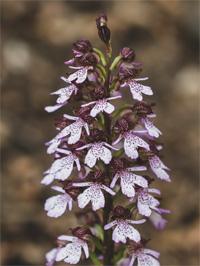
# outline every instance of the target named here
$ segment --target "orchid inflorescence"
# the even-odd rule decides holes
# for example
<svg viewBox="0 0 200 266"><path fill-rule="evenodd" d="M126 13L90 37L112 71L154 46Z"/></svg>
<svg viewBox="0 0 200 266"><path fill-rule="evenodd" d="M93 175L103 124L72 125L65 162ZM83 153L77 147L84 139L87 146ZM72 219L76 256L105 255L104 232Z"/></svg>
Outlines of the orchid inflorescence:
<svg viewBox="0 0 200 266"><path fill-rule="evenodd" d="M69 230L71 235L61 235L56 238L57 247L46 253L47 266L52 266L56 260L76 265L84 255L92 260L95 265L133 265L136 260L139 266L155 266L160 265L158 261L159 253L145 247L148 241L140 233L137 225L145 223L148 219L159 230L163 229L167 221L162 217L162 213L169 213L169 210L160 208L159 197L151 194L161 195L160 190L150 187L154 180L145 173L149 168L158 179L170 182L170 178L166 170L171 170L162 163L159 153L163 146L154 140L162 134L151 119L157 116L152 112L155 104L144 101L143 96L154 94L149 86L143 85L137 82L147 80L148 78L139 78L142 69L138 68L142 64L134 62L136 53L130 48L124 47L111 64L112 49L109 29L107 25L107 16L103 11L96 20L97 27L99 36L106 46L106 57L100 50L93 48L89 40L79 40L74 43L73 58L64 63L75 72L67 73L67 77L60 77L68 85L52 93L58 97L55 105L44 108L48 112L53 112L67 104L73 104L71 115L66 114L56 121L56 128L59 132L53 139L46 143L48 154L54 154L55 159L50 168L46 171L41 183L48 186L55 180L59 181L59 186L55 185L50 188L60 193L46 200L45 207L48 216L56 218L67 212L72 210L73 204L77 201L78 207L83 211L76 213L76 217L84 224ZM122 105L120 103L123 93L127 93L126 87L129 87L133 99L130 104ZM120 105L116 110L114 103L118 101Z"/></svg>

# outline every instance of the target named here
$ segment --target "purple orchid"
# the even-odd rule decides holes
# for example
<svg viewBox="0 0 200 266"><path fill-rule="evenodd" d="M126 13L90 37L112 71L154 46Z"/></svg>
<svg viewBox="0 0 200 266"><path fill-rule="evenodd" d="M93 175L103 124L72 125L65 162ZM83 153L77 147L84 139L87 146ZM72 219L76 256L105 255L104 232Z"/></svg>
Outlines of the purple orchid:
<svg viewBox="0 0 200 266"><path fill-rule="evenodd" d="M162 193L157 189L153 188L140 188L142 189L138 189L137 193L138 197L137 202L137 207L140 214L148 217L152 214L152 210L158 211L159 213L159 209L158 207L160 204L160 202L151 195L148 194L148 192L151 193L155 193L159 195Z"/></svg>
<svg viewBox="0 0 200 266"><path fill-rule="evenodd" d="M49 185L54 179L63 180L67 179L70 175L73 169L74 162L76 163L78 171L80 171L81 168L80 163L78 157L68 150L62 149L57 148L56 151L63 154L68 155L66 156L55 160L51 167L46 171L45 170L44 174L48 174L42 179L41 183L47 185Z"/></svg>
<svg viewBox="0 0 200 266"><path fill-rule="evenodd" d="M77 84L82 83L86 80L88 72L88 70L93 70L93 67L92 66L88 66L80 67L70 66L71 67L69 68L76 69L78 70L74 73L70 74L67 80L71 82L72 81L76 80L76 82Z"/></svg>
<svg viewBox="0 0 200 266"><path fill-rule="evenodd" d="M117 265L132 266L136 264L140 266L159 266L158 258L159 253L145 247L149 240L145 240L140 233L140 231L133 226L145 223L147 217L157 230L162 230L167 222L161 215L170 211L159 208L160 204L159 198L150 194L161 194L160 190L149 187L154 180L148 174L142 175L135 174L135 171L146 171L150 167L152 171L159 179L171 182L168 172L169 168L163 164L159 152L163 146L154 139L163 134L154 124L152 118L157 117L152 110L156 103L149 103L143 100L144 95L154 95L151 87L137 83L148 79L148 77L139 78L142 69L137 67L142 63L135 63L135 50L125 46L111 63L112 54L111 37L110 30L107 26L107 17L105 12L101 12L96 20L98 35L106 47L106 55L95 47L87 40L79 40L74 43L73 58L64 63L75 71L67 72L66 77L61 77L68 85L50 94L57 95L56 105L44 108L48 112L53 112L68 103L71 107L72 115L65 114L55 122L56 129L60 131L47 144L47 154L54 154L54 160L50 168L46 171L41 183L47 185L57 180L62 186L52 186L51 188L60 193L47 199L44 206L47 216L57 218L64 214L67 210L71 211L73 202L77 201L78 208L85 210L76 213L77 219L88 227L78 227L69 230L72 235L61 235L56 240L58 247L47 252L46 257L47 261L46 266L52 266L54 262L59 262L63 261L70 264L78 264L81 258L90 258L95 265ZM131 100L127 99L127 103L116 108L111 101L123 97L123 87L129 87L132 95ZM116 206L116 201L126 204L123 199L124 194L130 202L126 207ZM119 258L118 254L122 253L127 257L126 247L131 255L127 258ZM136 220L137 213L143 217ZM75 169L75 174L71 173Z"/></svg>
<svg viewBox="0 0 200 266"><path fill-rule="evenodd" d="M74 92L75 96L76 95L78 91L78 87L73 84L70 84L70 85L64 88L62 88L50 94L53 95L58 95L57 102L56 100L57 104L54 106L49 106L45 107L45 110L48 112L53 112L60 108L66 104ZM61 79L68 83L72 83L69 80L63 77L61 77Z"/></svg>
<svg viewBox="0 0 200 266"><path fill-rule="evenodd" d="M142 118L142 122L147 130L148 134L152 137L154 137L158 138L160 134L161 135L162 135L161 131L157 128L154 126L153 122L150 121L147 117L154 117L157 115L152 114L154 115L146 115L148 116L144 118Z"/></svg>
<svg viewBox="0 0 200 266"><path fill-rule="evenodd" d="M105 185L91 182L86 182L82 183L73 183L74 187L84 187L89 186L89 188L85 189L83 193L79 195L77 199L79 208L84 208L91 200L92 208L95 211L105 206L105 200L104 195L101 190L102 189L112 195L116 195L114 194L116 193L106 186Z"/></svg>
<svg viewBox="0 0 200 266"><path fill-rule="evenodd" d="M64 114L64 117L70 120L75 120L75 122L70 125L66 127L56 135L57 136L50 141L45 144L48 146L47 153L52 154L50 153L54 153L62 141L63 138L69 135L71 136L68 139L68 144L74 144L80 140L81 135L82 131L82 127L84 127L88 135L90 135L89 126L82 118L68 115Z"/></svg>
<svg viewBox="0 0 200 266"><path fill-rule="evenodd" d="M112 100L116 99L121 98L120 94L119 96L111 97L103 99L100 99L96 101L93 101L89 103L81 105L83 107L89 106L90 105L95 104L95 105L91 110L90 114L92 117L96 117L98 113L103 112L103 111L109 114L111 114L115 109L115 108L112 104L108 103L108 100Z"/></svg>
<svg viewBox="0 0 200 266"><path fill-rule="evenodd" d="M122 243L126 243L126 239L128 238L136 242L139 242L141 239L140 233L134 228L130 225L128 224L141 224L145 222L147 220L145 219L137 220L123 219L119 219L121 220L116 220L109 223L104 226L104 230L107 230L116 225L117 225L113 231L112 236L113 241L117 243L122 242Z"/></svg>
<svg viewBox="0 0 200 266"><path fill-rule="evenodd" d="M147 131L145 130L131 130L120 134L118 138L112 144L112 145L116 145L123 137L124 139L124 148L126 155L132 159L137 159L139 155L137 149L139 148L137 147L142 147L146 149L146 150L150 150L149 144L146 142L141 138L136 135L137 134L143 133Z"/></svg>
<svg viewBox="0 0 200 266"><path fill-rule="evenodd" d="M135 194L135 185L137 185L144 188L148 187L148 183L146 179L144 177L130 173L133 171L143 171L148 169L144 166L140 166L136 167L133 167L121 169L120 171L116 172L116 173L110 185L110 186L112 189L115 185L119 177L121 180L121 184L120 182L122 193L128 197L134 198Z"/></svg>
<svg viewBox="0 0 200 266"><path fill-rule="evenodd" d="M147 77L143 78L141 78L129 80L119 86L121 87L125 87L129 86L133 99L140 101L142 101L143 98L142 93L146 95L153 95L153 91L152 91L151 87L142 85L136 82L137 81L141 81L146 80L149 78Z"/></svg>
<svg viewBox="0 0 200 266"><path fill-rule="evenodd" d="M166 167L157 155L155 155L149 159L149 162L151 169L159 179L164 180L168 182L171 182L170 178L168 174L165 170L170 170L167 166Z"/></svg>
<svg viewBox="0 0 200 266"><path fill-rule="evenodd" d="M114 150L118 150L107 143L105 142L97 142L93 143L87 144L79 148L77 148L77 150L81 150L86 148L90 148L85 158L84 163L88 165L91 168L95 165L97 160L100 159L106 164L109 164L110 160L111 162L112 156L111 151L107 148L103 146L106 146Z"/></svg>
<svg viewBox="0 0 200 266"><path fill-rule="evenodd" d="M133 266L134 263L137 258L137 260L138 266L145 266L149 265L154 266L160 266L160 263L154 258L159 258L160 254L160 253L157 252L150 249L140 248L136 250L130 255L132 255L131 260L128 266Z"/></svg>
<svg viewBox="0 0 200 266"><path fill-rule="evenodd" d="M47 215L50 217L52 217L56 218L62 215L66 210L68 205L70 212L72 209L73 198L67 193L66 193L64 189L58 186L52 186L51 188L59 192L63 193L63 194L51 197L46 200L44 209L47 211Z"/></svg>

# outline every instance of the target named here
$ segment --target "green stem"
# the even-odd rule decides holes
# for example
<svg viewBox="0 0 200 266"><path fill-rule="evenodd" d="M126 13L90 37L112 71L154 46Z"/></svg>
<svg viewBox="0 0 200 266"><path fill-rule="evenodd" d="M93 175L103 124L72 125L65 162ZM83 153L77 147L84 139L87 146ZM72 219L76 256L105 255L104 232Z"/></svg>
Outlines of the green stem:
<svg viewBox="0 0 200 266"><path fill-rule="evenodd" d="M114 255L114 244L112 240L112 230L104 230L104 258L103 262L104 266L112 265L114 263L112 262ZM109 214L111 210L112 212L113 206L113 199L111 195L107 193L105 193L105 205L103 215L103 224L106 225L109 221ZM107 134L108 143L110 144L112 143L111 134L111 118L108 113L104 113L104 117L106 136ZM106 71L107 73L107 78L105 82L105 86L109 89L109 85L110 73L111 72L109 68L110 68L110 56L108 56L107 59ZM108 172L108 167L106 167L106 172Z"/></svg>

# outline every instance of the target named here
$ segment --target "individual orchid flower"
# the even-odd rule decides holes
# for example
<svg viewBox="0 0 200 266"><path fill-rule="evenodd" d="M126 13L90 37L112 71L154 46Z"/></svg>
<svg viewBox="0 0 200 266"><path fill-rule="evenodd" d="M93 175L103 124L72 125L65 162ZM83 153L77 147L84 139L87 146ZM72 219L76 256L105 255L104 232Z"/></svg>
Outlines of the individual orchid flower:
<svg viewBox="0 0 200 266"><path fill-rule="evenodd" d="M50 141L45 144L49 146L46 153L50 154L55 152L55 151L62 141L63 138L68 136L69 134L70 136L68 139L68 144L74 144L80 140L81 135L82 131L82 127L84 127L88 135L90 135L89 126L82 118L68 115L64 113L64 117L70 120L74 120L75 122L70 125L66 127L61 131Z"/></svg>
<svg viewBox="0 0 200 266"><path fill-rule="evenodd" d="M73 242L66 245L66 246L61 248L58 252L56 256L56 261L62 261L62 260L67 263L73 264L77 264L79 261L81 257L82 252L82 248L83 248L86 258L89 258L89 251L87 243L79 238L74 236L69 236L63 235L57 238L60 240L70 241Z"/></svg>
<svg viewBox="0 0 200 266"><path fill-rule="evenodd" d="M51 197L46 200L44 209L47 211L47 215L50 217L52 217L56 218L62 215L66 210L68 205L70 211L72 210L72 206L73 200L71 196L62 188L58 186L52 186L51 188L59 192L63 193L63 194Z"/></svg>
<svg viewBox="0 0 200 266"><path fill-rule="evenodd" d="M149 78L147 77L143 78L141 78L131 79L120 85L120 87L125 87L129 86L130 87L130 91L132 95L133 99L140 101L144 100L143 99L142 93L146 95L153 95L153 91L152 91L151 87L142 85L136 82L137 81L141 81L146 80Z"/></svg>
<svg viewBox="0 0 200 266"><path fill-rule="evenodd" d="M45 107L45 110L48 112L53 112L65 105L68 101L73 93L73 91L75 95L76 95L78 91L78 87L76 85L72 84L69 80L64 77L61 77L62 80L68 83L71 83L69 86L62 88L50 94L53 95L58 95L57 102L56 100L57 104L54 106L49 106Z"/></svg>
<svg viewBox="0 0 200 266"><path fill-rule="evenodd" d="M44 172L44 174L48 174L42 179L41 183L47 185L49 185L54 179L63 180L67 179L70 175L73 169L74 162L76 163L78 171L80 171L81 168L79 160L77 156L75 155L70 151L63 149L61 149L57 148L56 151L60 153L66 154L67 156L60 158L56 159L48 170Z"/></svg>
<svg viewBox="0 0 200 266"><path fill-rule="evenodd" d="M106 113L111 114L115 109L115 108L112 104L108 103L108 100L112 100L116 99L121 98L120 94L119 96L111 97L103 99L100 99L96 101L93 101L89 103L81 105L83 107L89 106L90 105L95 104L95 105L91 110L90 114L92 117L96 117L98 113L105 111Z"/></svg>
<svg viewBox="0 0 200 266"><path fill-rule="evenodd" d="M79 148L77 148L77 150L81 150L86 148L90 148L90 149L85 157L84 163L88 165L91 168L95 165L97 160L100 159L106 164L109 164L110 160L111 162L112 156L111 151L107 148L103 146L106 146L116 151L118 150L107 143L105 142L93 142L95 143L90 143L83 146Z"/></svg>
<svg viewBox="0 0 200 266"><path fill-rule="evenodd" d="M132 159L137 159L139 155L137 150L139 146L147 150L150 150L149 144L146 142L141 138L136 135L137 134L143 133L147 131L145 130L129 130L129 131L122 133L119 136L112 144L113 145L117 144L123 137L124 139L124 148L126 155Z"/></svg>
<svg viewBox="0 0 200 266"><path fill-rule="evenodd" d="M159 212L159 208L158 207L160 204L160 202L151 195L148 194L148 192L151 193L155 193L159 195L162 193L157 189L153 188L140 188L142 189L138 189L137 194L138 195L137 202L137 207L140 214L148 217L152 214L152 210Z"/></svg>
<svg viewBox="0 0 200 266"><path fill-rule="evenodd" d="M102 189L112 195L116 195L114 194L116 193L106 186L105 185L91 182L85 182L81 183L73 183L73 186L76 187L84 187L89 186L89 188L85 189L84 192L79 195L77 199L79 208L83 209L87 204L91 201L93 211L95 211L105 206L105 198L103 192L100 190Z"/></svg>
<svg viewBox="0 0 200 266"><path fill-rule="evenodd" d="M143 171L148 169L144 166L134 166L136 167L125 168L119 171L117 171L110 185L110 186L112 189L115 185L119 177L121 179L120 184L122 193L128 197L134 198L135 194L135 185L137 185L144 188L148 187L148 183L146 179L144 177L130 173L133 171Z"/></svg>
<svg viewBox="0 0 200 266"><path fill-rule="evenodd" d="M112 218L115 219L113 218L117 219L109 223L104 226L104 230L107 230L116 225L117 225L113 231L112 236L113 241L117 243L122 242L122 243L126 243L126 239L128 238L136 242L139 242L141 239L140 233L134 228L130 225L128 224L141 224L147 221L145 220L147 219L136 220L126 219L129 218L131 215L130 210L124 208L120 206L118 206L114 208L114 210L110 213L113 214Z"/></svg>
<svg viewBox="0 0 200 266"><path fill-rule="evenodd" d="M153 122L152 122L146 117L154 117L157 115L152 114L151 115L147 115L147 116L142 118L141 120L147 130L148 134L152 137L154 137L158 138L160 134L161 135L162 135L161 131L156 127L154 126Z"/></svg>
<svg viewBox="0 0 200 266"><path fill-rule="evenodd" d="M82 66L80 67L70 66L71 67L69 68L76 69L78 70L74 73L70 74L67 80L71 81L69 82L76 80L76 82L77 84L82 83L86 80L88 72L88 70L92 70L94 68L91 66L86 66L82 67Z"/></svg>
<svg viewBox="0 0 200 266"><path fill-rule="evenodd" d="M165 170L170 170L167 166L166 167L157 155L155 155L149 159L149 162L151 169L159 179L164 180L168 182L171 182L170 178L168 174Z"/></svg>
<svg viewBox="0 0 200 266"><path fill-rule="evenodd" d="M154 258L159 258L160 255L161 254L153 250L149 249L141 248L139 248L132 252L131 257L132 255L130 263L129 262L128 266L133 266L134 263L137 258L137 265L140 266L145 266L149 265L154 266L160 266L160 265L159 261Z"/></svg>
<svg viewBox="0 0 200 266"><path fill-rule="evenodd" d="M89 256L89 250L87 242L91 242L92 240L92 235L91 231L87 228L83 227L77 227L73 229L71 229L73 236L65 235L61 235L57 238L56 242L58 243L58 248L53 249L46 254L47 262L46 266L52 266L55 260L56 261L62 261L62 260L67 263L73 264L77 264L79 261L81 257L82 253L82 248L83 248L85 255L86 258L90 257ZM73 243L65 243L69 241Z"/></svg>
<svg viewBox="0 0 200 266"><path fill-rule="evenodd" d="M166 213L169 214L170 212L170 210L163 209L159 208L158 211L160 213L155 212L157 211L152 211L151 216L150 214L149 219L150 221L157 230L163 230L167 222L168 221L161 216L162 213Z"/></svg>

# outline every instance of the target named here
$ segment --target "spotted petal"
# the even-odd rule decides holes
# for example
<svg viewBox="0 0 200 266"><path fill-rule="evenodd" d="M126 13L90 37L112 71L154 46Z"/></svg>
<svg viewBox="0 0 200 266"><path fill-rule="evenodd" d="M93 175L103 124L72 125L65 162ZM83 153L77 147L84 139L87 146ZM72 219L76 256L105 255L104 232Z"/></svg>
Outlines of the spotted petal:
<svg viewBox="0 0 200 266"><path fill-rule="evenodd" d="M93 69L93 67L80 67L80 69L76 72L72 74L68 77L68 79L70 82L74 80L76 80L76 83L82 83L86 80L87 76L88 69Z"/></svg>
<svg viewBox="0 0 200 266"><path fill-rule="evenodd" d="M76 242L72 242L74 243L67 244L66 247L61 248L57 255L56 260L57 261L65 260L63 261L72 264L77 264L79 261L81 257L81 246L76 244Z"/></svg>
<svg viewBox="0 0 200 266"><path fill-rule="evenodd" d="M137 159L139 155L137 149L138 147L142 147L148 150L150 149L149 146L144 140L137 136L133 134L133 133L129 131L125 136L124 147L126 155L132 159Z"/></svg>
<svg viewBox="0 0 200 266"><path fill-rule="evenodd" d="M155 266L160 266L160 264L156 259L151 256L147 255L143 253L142 255L141 253L141 255L137 257L138 261L138 266L148 266L146 265Z"/></svg>
<svg viewBox="0 0 200 266"><path fill-rule="evenodd" d="M66 211L67 205L68 204L69 204L69 208L71 211L72 207L72 198L66 193L62 195L53 196L46 200L45 207L46 212L47 210L47 214L49 217L53 217L56 218L60 216Z"/></svg>
<svg viewBox="0 0 200 266"><path fill-rule="evenodd" d="M113 232L112 238L116 243L123 242L121 243L126 243L126 238L130 238L132 240L136 242L139 242L141 239L141 237L138 231L135 229L124 220L125 221L120 221L116 227Z"/></svg>
<svg viewBox="0 0 200 266"><path fill-rule="evenodd" d="M128 197L134 197L135 195L135 184L136 184L142 187L147 187L148 185L148 183L146 179L141 176L133 174L125 170L125 171L122 172L120 176L121 176L121 185L122 193Z"/></svg>
<svg viewBox="0 0 200 266"><path fill-rule="evenodd" d="M150 136L158 138L160 134L161 135L162 135L161 131L157 128L154 126L153 122L152 122L147 118L143 118L142 121L143 122L146 129L147 129L148 133Z"/></svg>
<svg viewBox="0 0 200 266"><path fill-rule="evenodd" d="M171 170L163 164L159 157L155 155L156 156L153 156L150 160L149 158L149 163L152 170L159 179L167 181L167 182L171 182L170 178L168 174L165 170Z"/></svg>
<svg viewBox="0 0 200 266"><path fill-rule="evenodd" d="M142 189L138 194L138 199L137 204L138 210L140 214L149 217L151 215L152 211L151 209L157 210L157 208L160 204L160 202L151 195L150 196L144 188L143 192Z"/></svg>
<svg viewBox="0 0 200 266"><path fill-rule="evenodd" d="M55 248L51 250L47 253L46 254L46 259L47 261L46 266L52 266L54 264L57 254L60 249L60 247L56 248Z"/></svg>

